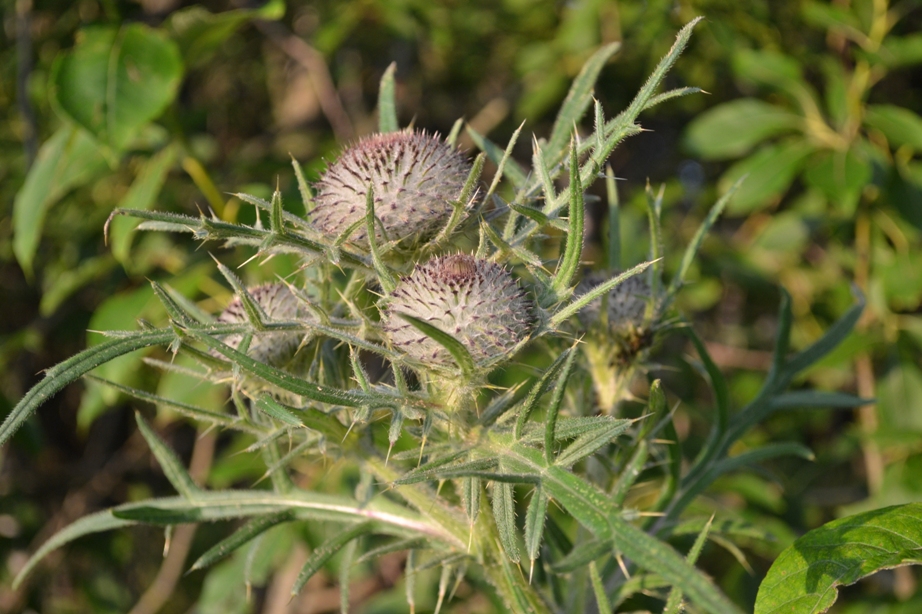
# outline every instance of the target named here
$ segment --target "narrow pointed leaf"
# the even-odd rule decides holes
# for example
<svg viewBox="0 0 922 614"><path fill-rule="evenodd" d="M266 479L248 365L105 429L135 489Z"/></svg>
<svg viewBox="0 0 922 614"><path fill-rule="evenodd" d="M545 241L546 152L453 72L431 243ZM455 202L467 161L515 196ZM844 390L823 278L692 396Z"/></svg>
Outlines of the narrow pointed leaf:
<svg viewBox="0 0 922 614"><path fill-rule="evenodd" d="M45 377L31 389L25 395L7 416L0 427L0 446L2 446L41 405L69 384L95 368L115 358L136 350L156 345L165 345L174 341L176 334L171 330L156 329L146 331L129 333L123 336L101 343L86 350L46 371Z"/></svg>
<svg viewBox="0 0 922 614"><path fill-rule="evenodd" d="M262 394L256 402L256 408L270 417L287 426L298 428L305 425L298 417L272 398L269 394Z"/></svg>
<svg viewBox="0 0 922 614"><path fill-rule="evenodd" d="M551 317L549 324L554 327L558 326L581 310L594 300L606 294L625 280L646 270L654 262L644 262L607 281L600 284L585 294L579 296Z"/></svg>
<svg viewBox="0 0 922 614"><path fill-rule="evenodd" d="M374 401L385 402L381 395L370 396L341 390L312 383L254 359L242 353L204 333L191 329L187 329L189 334L209 347L214 349L228 358L235 364L240 366L243 370L283 389L319 402L350 407L359 407ZM393 401L388 399L388 404Z"/></svg>
<svg viewBox="0 0 922 614"><path fill-rule="evenodd" d="M486 138L468 125L466 129L469 135L477 147L486 154L491 161L498 165L503 162L504 156L504 150L491 141ZM526 171L513 159L507 157L504 165L505 173L510 179L516 187L521 187L526 181Z"/></svg>
<svg viewBox="0 0 922 614"><path fill-rule="evenodd" d="M713 521L713 515L698 534L686 558L689 563L693 565L696 563L706 541ZM673 587L670 591L662 614L680 614L683 610L683 595L680 588Z"/></svg>
<svg viewBox="0 0 922 614"><path fill-rule="evenodd" d="M194 571L208 567L223 559L251 540L279 524L291 521L293 517L291 511L287 510L278 513L257 517L251 520L231 535L212 547L196 560L189 571Z"/></svg>
<svg viewBox="0 0 922 614"><path fill-rule="evenodd" d="M408 314L400 313L398 315L421 332L443 346L450 354L464 375L472 375L475 371L475 365L470 353L464 345L452 336L433 325L425 321Z"/></svg>
<svg viewBox="0 0 922 614"><path fill-rule="evenodd" d="M305 177L302 167L292 155L292 165L296 178L300 195L306 212L309 215L313 208L313 196L309 185Z"/></svg>
<svg viewBox="0 0 922 614"><path fill-rule="evenodd" d="M579 167L575 139L571 144L569 199L570 204L568 221L569 225L565 251L560 265L554 279L553 288L559 298L565 296L571 288L572 281L579 268L583 245L584 213L584 203L583 190L579 175Z"/></svg>
<svg viewBox="0 0 922 614"><path fill-rule="evenodd" d="M396 62L392 62L387 68L381 78L379 88L378 108L379 122L379 133L389 133L399 131L399 124L396 111L395 90L395 74L397 67Z"/></svg>
<svg viewBox="0 0 922 614"><path fill-rule="evenodd" d="M564 149L574 126L579 124L592 100L592 93L602 69L609 60L620 48L620 41L601 46L586 62L573 82L557 116L552 130L547 149L548 153L555 156ZM559 160L551 160L555 163Z"/></svg>
<svg viewBox="0 0 922 614"><path fill-rule="evenodd" d="M351 541L372 532L374 527L372 523L367 522L358 524L347 530L337 534L326 541L319 547L313 551L302 568L291 592L292 596L297 595L306 582L331 558Z"/></svg>
<svg viewBox="0 0 922 614"><path fill-rule="evenodd" d="M612 419L609 423L601 423L595 431L588 432L580 436L556 457L555 464L562 467L567 467L592 454L626 431L633 421Z"/></svg>
<svg viewBox="0 0 922 614"><path fill-rule="evenodd" d="M410 484L439 479L446 479L482 473L496 468L498 463L495 458L486 458L458 463L452 463L412 471L395 481L395 484Z"/></svg>
<svg viewBox="0 0 922 614"><path fill-rule="evenodd" d="M515 426L514 435L516 439L522 437L525 425L536 407L539 400L548 390L560 370L567 361L568 357L574 353L573 348L569 348L557 357L554 362L550 365L542 376L540 380L533 384L519 410Z"/></svg>
<svg viewBox="0 0 922 614"><path fill-rule="evenodd" d="M194 482L177 456L159 437L149 426L137 411L135 415L138 427L169 481L181 496L187 499L194 500L201 490Z"/></svg>
<svg viewBox="0 0 922 614"><path fill-rule="evenodd" d="M510 159L514 148L525 122L523 121L513 133L503 153L503 157L497 164L497 170L485 197L489 198L495 191L504 174L506 164Z"/></svg>
<svg viewBox="0 0 922 614"><path fill-rule="evenodd" d="M538 557L544 530L545 519L547 512L547 497L543 489L539 485L534 491L526 513L525 526L525 540L526 550L530 560L534 562Z"/></svg>
<svg viewBox="0 0 922 614"><path fill-rule="evenodd" d="M595 539L590 541L578 544L562 559L553 564L551 568L554 572L563 574L571 572L581 568L596 560L611 553L613 544L609 541Z"/></svg>
<svg viewBox="0 0 922 614"><path fill-rule="evenodd" d="M20 569L12 585L14 590L18 589L26 578L41 560L51 552L83 536L121 528L134 525L136 522L115 517L110 511L106 510L82 517L55 534L45 542L41 546Z"/></svg>
<svg viewBox="0 0 922 614"><path fill-rule="evenodd" d="M607 596L604 585L595 561L591 561L589 565L590 578L599 613L612 612L612 606Z"/></svg>
<svg viewBox="0 0 922 614"><path fill-rule="evenodd" d="M555 452L554 447L557 434L557 421L568 381L574 367L577 353L574 346L567 351L566 359L554 386L553 393L547 412L545 423L545 435L544 442L546 459L549 464L553 462Z"/></svg>
<svg viewBox="0 0 922 614"><path fill-rule="evenodd" d="M517 563L520 559L515 520L515 506L513 496L513 485L508 483L495 483L493 487L493 512L500 539L503 549L510 560Z"/></svg>
<svg viewBox="0 0 922 614"><path fill-rule="evenodd" d="M392 293L396 287L396 281L382 258L377 244L375 207L373 185L367 186L366 205L366 210L365 223L369 246L375 271L381 286L387 294Z"/></svg>

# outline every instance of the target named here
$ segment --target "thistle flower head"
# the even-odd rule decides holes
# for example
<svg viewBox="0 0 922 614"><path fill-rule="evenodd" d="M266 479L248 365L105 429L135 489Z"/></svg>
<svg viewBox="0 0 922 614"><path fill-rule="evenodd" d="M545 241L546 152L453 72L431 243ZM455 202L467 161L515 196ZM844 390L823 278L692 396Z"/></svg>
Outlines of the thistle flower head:
<svg viewBox="0 0 922 614"><path fill-rule="evenodd" d="M308 315L301 302L284 283L269 283L247 289L250 294L263 310L270 320L289 321L306 319ZM256 360L278 367L283 366L291 361L300 346L303 334L298 332L273 332L252 335L247 354ZM218 323L240 323L247 322L246 312L239 296L235 297L217 319ZM223 342L237 350L244 336L240 333L223 337Z"/></svg>
<svg viewBox="0 0 922 614"><path fill-rule="evenodd" d="M447 223L454 209L452 202L460 196L471 167L463 155L435 136L420 131L403 131L394 133L376 134L363 139L345 151L340 158L329 167L318 183L314 207L309 217L316 228L328 235L338 236L351 225L365 217L368 188L373 188L375 213L384 228L376 227L376 240L380 242L387 240L414 243L428 239ZM369 246L365 225L361 225L349 236L352 242L363 247Z"/></svg>
<svg viewBox="0 0 922 614"><path fill-rule="evenodd" d="M641 275L636 275L626 279L610 291L605 299L607 307L607 316L608 328L613 332L639 328L643 326L646 308L651 292L649 285ZM579 319L586 328L591 328L602 322L602 297L593 301L579 312ZM608 277L597 273L593 273L586 276L577 288L577 294L584 294L606 281Z"/></svg>
<svg viewBox="0 0 922 614"><path fill-rule="evenodd" d="M442 346L397 315L402 313L421 319L450 334L467 348L475 363L479 364L507 354L530 333L535 323L531 301L513 277L500 265L465 254L456 254L436 258L416 267L412 274L401 280L390 298L384 317L384 325L393 345L418 361L445 366L454 365L452 357Z"/></svg>

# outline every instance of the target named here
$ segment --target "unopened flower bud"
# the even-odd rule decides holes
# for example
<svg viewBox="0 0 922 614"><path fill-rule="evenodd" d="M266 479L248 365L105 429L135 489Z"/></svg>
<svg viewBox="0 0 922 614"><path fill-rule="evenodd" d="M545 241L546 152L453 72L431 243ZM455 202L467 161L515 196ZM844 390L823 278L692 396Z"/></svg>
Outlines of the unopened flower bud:
<svg viewBox="0 0 922 614"><path fill-rule="evenodd" d="M301 302L284 283L269 283L248 289L249 293L261 307L270 320L281 321L304 320L308 315ZM290 362L299 348L303 335L299 332L273 332L271 333L254 333L251 338L247 354L256 360L278 367L283 366ZM247 317L242 303L239 297L235 297L217 319L218 323L240 323L247 322ZM237 350L244 336L240 333L223 337L223 342Z"/></svg>
<svg viewBox="0 0 922 614"><path fill-rule="evenodd" d="M397 315L402 313L421 319L451 335L467 348L475 363L483 363L506 355L531 332L535 322L530 299L511 275L500 265L465 254L455 254L436 258L416 267L412 274L402 280L390 297L384 319L384 326L394 346L420 362L446 366L454 365L452 357L443 346Z"/></svg>
<svg viewBox="0 0 922 614"><path fill-rule="evenodd" d="M646 307L651 293L650 288L645 279L640 275L635 275L624 280L609 292L606 298L608 327L613 331L624 331L631 328L639 328L643 326ZM591 302L579 312L579 318L583 325L588 328L596 326L602 321L602 296ZM577 294L585 294L610 278L595 272L586 276L577 288Z"/></svg>
<svg viewBox="0 0 922 614"><path fill-rule="evenodd" d="M314 226L327 235L338 236L350 226L365 217L368 188L373 188L375 213L386 235L386 240L414 243L430 238L447 223L454 209L452 202L459 198L471 168L466 158L459 152L435 136L416 131L403 131L394 133L376 134L363 139L348 149L325 172L316 187L315 207L309 215ZM366 227L362 224L349 236L352 242L363 247L368 247ZM385 242L385 234L376 226L376 241Z"/></svg>

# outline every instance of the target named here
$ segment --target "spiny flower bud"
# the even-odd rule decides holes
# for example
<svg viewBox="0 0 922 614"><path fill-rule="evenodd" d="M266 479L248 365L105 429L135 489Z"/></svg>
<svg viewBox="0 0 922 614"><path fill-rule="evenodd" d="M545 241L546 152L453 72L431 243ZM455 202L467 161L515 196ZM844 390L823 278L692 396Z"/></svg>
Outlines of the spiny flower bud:
<svg viewBox="0 0 922 614"><path fill-rule="evenodd" d="M343 153L341 157L329 167L318 183L314 209L310 213L311 222L322 232L335 237L365 216L368 187L373 187L375 211L388 240L412 243L428 239L446 224L454 209L452 202L459 198L471 168L464 156L435 136L415 131L402 131L393 133L376 134L361 140ZM350 240L357 245L368 247L367 229L362 225L351 234ZM375 240L382 242L386 239L377 226Z"/></svg>
<svg viewBox="0 0 922 614"><path fill-rule="evenodd" d="M639 274L626 279L610 291L607 296L607 316L609 329L613 331L625 331L631 328L640 328L644 323L644 317L648 300L651 292L646 280ZM601 320L602 297L590 303L579 312L579 318L583 325L588 328L598 325ZM587 293L610 278L598 273L591 273L584 278L577 288L577 293L581 295Z"/></svg>
<svg viewBox="0 0 922 614"><path fill-rule="evenodd" d="M308 315L300 300L294 295L287 285L280 283L270 283L247 289L250 294L263 310L270 320L283 321L305 320ZM292 360L300 345L303 335L299 332L272 332L252 335L247 354L256 360L278 367L284 366ZM239 295L235 297L217 319L218 323L238 323L247 322L247 317ZM223 337L223 342L237 350L244 336L240 333Z"/></svg>
<svg viewBox="0 0 922 614"><path fill-rule="evenodd" d="M421 319L450 334L467 348L476 364L505 355L529 334L535 323L530 300L514 278L500 265L465 254L457 254L434 258L416 269L400 282L390 298L384 318L384 325L393 345L410 356L422 362L446 366L455 365L452 357L442 346L397 315L402 313Z"/></svg>

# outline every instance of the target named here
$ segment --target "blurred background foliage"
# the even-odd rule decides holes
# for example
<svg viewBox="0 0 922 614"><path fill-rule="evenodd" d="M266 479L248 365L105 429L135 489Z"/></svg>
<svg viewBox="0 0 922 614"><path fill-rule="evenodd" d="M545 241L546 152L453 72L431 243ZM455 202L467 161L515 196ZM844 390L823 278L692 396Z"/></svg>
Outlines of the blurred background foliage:
<svg viewBox="0 0 922 614"><path fill-rule="evenodd" d="M621 40L623 47L602 73L596 95L610 115L624 108L681 26L697 15L706 16L667 85L701 87L709 93L667 102L640 119L648 131L624 143L612 158L621 196L624 262L633 264L646 256L644 184L665 184L663 234L673 246L684 246L717 196L743 174L747 180L707 242L680 303L730 380L735 403L750 399L768 367L780 284L794 297L796 346L803 347L851 304L853 284L869 298L858 332L808 375L810 386L851 391L877 402L854 413L812 409L778 415L748 437L802 441L816 451L816 461L782 460L770 471L725 478L699 504L702 512L717 508L766 530L707 551L701 563L739 603L750 607L767 566L798 534L844 513L922 499L922 117L922 6L911 0L888 6L885 0L802 1L426 0L272 1L265 5L167 0L4 0L0 50L0 412L4 415L45 369L100 339L89 330L135 328L137 320L163 321L147 280L164 281L212 312L228 302L231 291L217 279L208 248L226 263L243 263L251 254L161 234L134 235L132 221L119 217L102 237L107 218L116 206L213 213L229 220L255 215L231 194L239 191L267 197L276 186L297 203L289 155L298 159L313 179L343 144L374 130L377 86L388 64L396 62L400 120L444 135L461 116L479 132L502 144L522 121L538 136L548 136L553 115L583 62L602 44ZM0 610L89 611L286 611L288 575L322 535L322 528L268 534L277 544L263 562L232 558L208 572L179 577L186 553L196 556L229 530L219 525L176 532L168 559L161 559L161 538L147 528L89 537L52 557L26 587L13 593L8 582L39 542L89 510L170 490L133 427L132 405L113 391L88 383L70 388L42 409L0 456ZM161 410L158 423L168 440L212 487L250 484L262 476L233 436L198 433ZM691 448L703 441L713 410L690 347L679 339L662 347L663 376L677 406L676 423ZM192 386L179 372L158 379L155 363L170 357L150 350L107 364L100 376L208 407L223 404L223 391ZM907 568L879 574L844 592L838 612L922 611L915 572ZM365 612L404 611L399 558L359 573L352 593ZM314 489L351 491L356 478L345 468L305 461L299 469ZM334 611L340 605L329 573L303 591L298 612ZM278 256L262 267L247 268L251 284L294 271L297 264ZM597 202L588 229L588 259L605 260L597 241L607 222ZM491 606L475 586L464 586L451 611L483 611ZM528 161L531 145L523 138L516 153ZM243 574L253 581L249 603Z"/></svg>

